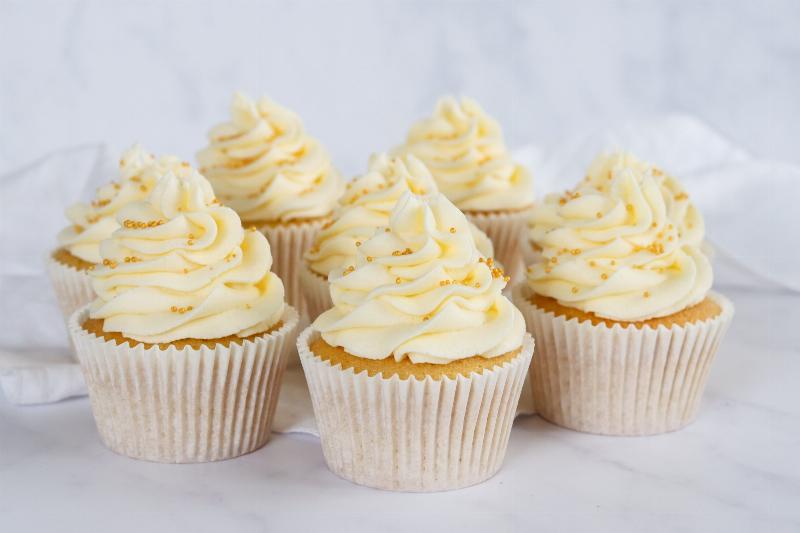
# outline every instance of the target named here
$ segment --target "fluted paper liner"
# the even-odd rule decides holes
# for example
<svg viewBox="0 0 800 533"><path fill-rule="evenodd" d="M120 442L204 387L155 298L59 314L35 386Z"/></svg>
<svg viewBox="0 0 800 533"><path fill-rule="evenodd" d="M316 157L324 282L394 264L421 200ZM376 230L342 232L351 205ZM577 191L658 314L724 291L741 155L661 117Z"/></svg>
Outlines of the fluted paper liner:
<svg viewBox="0 0 800 533"><path fill-rule="evenodd" d="M501 263L506 273L513 280L521 279L524 272L524 267L521 256L520 247L523 241L527 239L527 222L531 212L530 208L520 211L498 212L466 212L469 220L485 233L492 242L496 259Z"/></svg>
<svg viewBox="0 0 800 533"><path fill-rule="evenodd" d="M451 378L401 379L396 375L387 379L380 375L368 376L366 371L356 374L353 369L342 370L341 365L333 366L312 353L309 346L320 334L309 327L298 337L298 349L308 383L325 459L331 471L352 482L377 488L401 491L434 491L456 489L482 482L496 473L502 465L523 382L533 353L533 339L526 334L520 355L505 364L479 374Z"/></svg>
<svg viewBox="0 0 800 533"><path fill-rule="evenodd" d="M308 314L299 273L303 265L303 255L312 246L316 233L330 219L326 218L319 218L296 223L292 223L272 225L266 224L259 228L261 232L265 234L270 244L273 260L272 271L278 275L284 284L287 302L296 308L301 317Z"/></svg>
<svg viewBox="0 0 800 533"><path fill-rule="evenodd" d="M78 309L89 303L95 298L95 294L88 271L79 270L72 266L63 264L53 258L51 253L46 260L47 270L65 323L68 323L70 316Z"/></svg>
<svg viewBox="0 0 800 533"><path fill-rule="evenodd" d="M74 312L68 325L81 364L98 430L104 444L114 452L134 458L168 463L195 463L229 459L257 450L268 441L288 352L292 348L298 321L297 311L287 306L280 329L252 340L196 349L191 347L162 349L155 345L145 349L141 343L132 348L128 342L118 345L87 332L81 326L88 316L88 306Z"/></svg>
<svg viewBox="0 0 800 533"><path fill-rule="evenodd" d="M513 290L514 303L523 313L529 330L537 340L537 355L530 370L536 413L555 424L579 431L607 435L651 435L677 430L692 422L696 417L711 365L720 342L733 316L733 305L724 297L713 292L708 295L723 309L718 316L681 326L637 327L616 324L612 327L562 316L540 309L529 301L530 290L525 283L519 283Z"/></svg>
<svg viewBox="0 0 800 533"><path fill-rule="evenodd" d="M308 316L312 322L323 312L333 307L332 299L330 295L329 281L311 270L304 260L300 273L300 280L304 293Z"/></svg>

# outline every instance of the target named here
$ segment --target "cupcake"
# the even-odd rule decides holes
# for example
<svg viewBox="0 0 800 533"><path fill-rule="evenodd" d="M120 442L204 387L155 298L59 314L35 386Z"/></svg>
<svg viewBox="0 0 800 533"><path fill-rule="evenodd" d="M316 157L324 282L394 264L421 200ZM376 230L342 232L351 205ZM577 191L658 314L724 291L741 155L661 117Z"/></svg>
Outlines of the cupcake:
<svg viewBox="0 0 800 533"><path fill-rule="evenodd" d="M59 246L48 255L47 268L65 322L74 311L90 302L95 297L88 272L102 261L99 250L101 241L108 238L119 226L114 216L122 207L145 198L153 188L157 177L168 169L188 165L176 157L168 156L156 158L137 145L124 153L119 162L119 179L98 188L96 198L90 203L77 203L67 209L66 214L71 224L58 234Z"/></svg>
<svg viewBox="0 0 800 533"><path fill-rule="evenodd" d="M118 229L99 246L102 263L91 272L96 299L70 316L69 328L86 381L96 423L103 442L113 451L134 458L173 463L213 461L235 457L256 450L267 442L289 348L299 319L295 310L285 304L282 281L270 271L272 260L268 240L256 230L244 230L234 210L219 205L207 180L189 168L163 175L146 201L130 203L117 213Z"/></svg>
<svg viewBox="0 0 800 533"><path fill-rule="evenodd" d="M323 146L307 134L299 117L266 98L254 102L238 92L234 97L231 109L231 121L214 127L209 134L209 145L198 154L199 164L222 202L236 210L245 225L254 225L268 237L276 260L275 271L287 285L287 300L303 314L305 307L298 271L303 254L311 245L314 234L328 221L342 190L341 180Z"/></svg>
<svg viewBox="0 0 800 533"><path fill-rule="evenodd" d="M531 221L533 241L541 247L539 260L528 268L527 281L514 287L514 300L525 316L528 327L538 341L539 350L530 372L537 413L549 421L579 431L612 435L648 435L680 429L695 419L711 363L734 311L726 297L710 291L713 278L711 264L699 247L703 241L703 219L678 182L657 169L625 155L597 160L581 184L562 195L549 195L534 211Z"/></svg>
<svg viewBox="0 0 800 533"><path fill-rule="evenodd" d="M356 263L331 272L330 290L334 306L316 319L298 338L298 348L312 400L326 463L334 473L356 483L383 489L406 491L429 491L455 489L482 482L495 474L502 464L519 397L533 351L533 340L526 332L521 312L501 293L509 278L479 253L465 216L441 194L426 199L406 192L391 213L388 226L380 228L359 247Z"/></svg>
<svg viewBox="0 0 800 533"><path fill-rule="evenodd" d="M406 191L419 195L429 195L439 193L428 169L415 156L390 157L385 154L376 154L370 159L368 172L348 183L331 221L325 224L316 237L311 249L305 253L301 279L310 318L314 319L323 311L332 306L327 280L330 272L343 266L355 263L359 246L373 234L376 227L387 226L392 208ZM470 223L470 228L479 251L486 257L494 257L492 245L486 235Z"/></svg>
<svg viewBox="0 0 800 533"><path fill-rule="evenodd" d="M464 97L459 101L452 97L445 97L438 102L433 116L420 121L411 128L404 145L397 149L397 153L411 153L425 163L433 174L439 189L481 229L492 240L497 258L514 278L521 276L523 268L519 253L519 245L525 238L526 223L534 200L532 177L526 169L513 161L505 145L500 125L485 113L475 101Z"/></svg>

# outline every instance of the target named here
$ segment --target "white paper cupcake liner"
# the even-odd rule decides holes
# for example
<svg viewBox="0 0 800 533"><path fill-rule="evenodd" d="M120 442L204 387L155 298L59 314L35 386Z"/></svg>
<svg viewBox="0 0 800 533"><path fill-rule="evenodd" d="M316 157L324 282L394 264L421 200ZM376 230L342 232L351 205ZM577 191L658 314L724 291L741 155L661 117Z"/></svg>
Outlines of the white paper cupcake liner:
<svg viewBox="0 0 800 533"><path fill-rule="evenodd" d="M305 260L300 270L300 280L304 294L308 318L312 322L323 312L333 306L328 281L324 278L310 269Z"/></svg>
<svg viewBox="0 0 800 533"><path fill-rule="evenodd" d="M293 223L282 225L262 225L259 229L267 238L270 244L273 261L272 271L280 277L284 284L287 302L296 308L300 316L307 315L307 309L299 274L303 264L303 254L312 246L316 233L327 222L329 218L321 218L297 223Z"/></svg>
<svg viewBox="0 0 800 533"><path fill-rule="evenodd" d="M47 256L46 263L47 270L61 311L65 322L68 323L70 316L78 309L94 300L95 294L88 271L79 270L71 266L63 264L53 258L52 253Z"/></svg>
<svg viewBox="0 0 800 533"><path fill-rule="evenodd" d="M387 379L379 375L369 377L366 371L356 374L353 369L342 370L340 365L333 366L311 352L309 346L320 334L308 327L298 338L298 349L308 383L324 455L329 468L339 476L356 483L381 489L418 492L458 489L484 481L496 473L502 465L523 382L533 354L534 340L526 334L521 354L511 361L491 370L465 377L434 379L401 379L396 375Z"/></svg>
<svg viewBox="0 0 800 533"><path fill-rule="evenodd" d="M168 463L195 463L228 459L254 451L267 443L280 389L288 351L292 349L298 322L297 311L287 306L280 329L252 340L196 349L190 347L161 349L157 345L146 349L142 343L132 347L127 342L121 345L99 338L83 329L82 324L88 316L88 306L75 312L70 319L69 326L87 386L98 431L104 444L114 452L134 458Z"/></svg>
<svg viewBox="0 0 800 533"><path fill-rule="evenodd" d="M524 282L513 289L513 300L524 316L529 330L537 341L537 354L530 371L536 413L553 423L578 431L609 435L651 435L677 430L692 422L696 417L711 364L721 340L733 316L733 306L727 298L713 292L708 295L723 309L719 315L704 321L678 326L656 328L598 324L554 315L535 306L529 300L530 290Z"/></svg>
<svg viewBox="0 0 800 533"><path fill-rule="evenodd" d="M527 238L527 222L532 210L526 210L503 213L499 212L489 212L485 213L475 212L467 213L469 220L485 233L492 242L496 259L501 263L506 273L514 281L521 279L525 271L520 252L520 246Z"/></svg>

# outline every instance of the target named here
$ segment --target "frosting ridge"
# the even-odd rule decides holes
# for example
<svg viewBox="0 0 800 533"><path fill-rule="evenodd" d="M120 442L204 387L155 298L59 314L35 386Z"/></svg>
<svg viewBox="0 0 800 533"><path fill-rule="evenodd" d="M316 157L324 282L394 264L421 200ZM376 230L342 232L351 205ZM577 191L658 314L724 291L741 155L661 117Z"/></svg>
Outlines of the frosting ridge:
<svg viewBox="0 0 800 533"><path fill-rule="evenodd" d="M318 141L307 134L299 116L264 97L255 102L241 93L235 93L231 107L231 121L213 127L209 133L209 145L197 154L201 170L211 183L222 201L233 208L245 222L264 221L288 221L322 217L331 212L341 191L341 179L331 162L328 153Z"/></svg>
<svg viewBox="0 0 800 533"><path fill-rule="evenodd" d="M97 297L90 309L91 318L104 319L104 330L119 332L127 337L147 343L164 343L186 338L211 339L235 335L244 337L267 330L280 320L284 310L284 289L281 280L271 271L272 259L268 241L260 232L243 229L239 217L231 208L220 206L208 181L194 170L179 174L168 172L158 182L147 200L130 204L119 211L116 218L120 228L101 244L103 263L91 272Z"/></svg>
<svg viewBox="0 0 800 533"><path fill-rule="evenodd" d="M388 224L390 213L404 193L408 191L418 195L430 195L438 192L436 185L427 167L413 155L392 157L382 153L373 155L370 159L368 171L347 184L345 192L339 200L339 205L330 222L320 230L311 249L304 256L311 270L325 277L333 270L355 260L359 246L381 228ZM481 252L487 257L493 257L492 243L480 230L471 224L471 230Z"/></svg>
<svg viewBox="0 0 800 533"><path fill-rule="evenodd" d="M513 351L521 346L525 325L521 314L501 292L508 280L501 271L479 253L465 215L441 194L425 198L406 192L391 213L388 228L376 233L359 247L356 263L330 272L330 288L334 307L319 316L313 325L329 344L342 347L352 355L372 359L381 359L392 356L398 361L407 357L414 363L445 364L455 360L476 356L493 357Z"/></svg>
<svg viewBox="0 0 800 533"><path fill-rule="evenodd" d="M437 182L439 189L462 210L474 211L518 210L529 207L533 202L533 182L528 170L513 161L506 147L499 124L492 118L473 100L466 98L459 100L449 96L440 99L432 116L421 120L411 127L405 143L395 152L414 154L427 165Z"/></svg>
<svg viewBox="0 0 800 533"><path fill-rule="evenodd" d="M188 168L189 164L174 156L164 156L156 158L137 144L124 152L119 162L119 179L97 188L96 198L89 203L76 203L67 208L66 215L71 224L60 232L57 237L60 246L65 249L72 255L90 263L96 264L101 262L99 247L102 240L109 238L118 227L115 217L116 213L125 205L146 198L155 185L157 178L167 171Z"/></svg>
<svg viewBox="0 0 800 533"><path fill-rule="evenodd" d="M533 209L530 238L542 249L540 260L529 267L528 284L537 293L556 299L559 303L617 321L640 321L672 314L702 301L710 289L713 278L710 263L699 247L703 239L702 219L696 209L688 207L688 198L678 182L626 155L595 161L587 177L577 188L562 195L550 195Z"/></svg>

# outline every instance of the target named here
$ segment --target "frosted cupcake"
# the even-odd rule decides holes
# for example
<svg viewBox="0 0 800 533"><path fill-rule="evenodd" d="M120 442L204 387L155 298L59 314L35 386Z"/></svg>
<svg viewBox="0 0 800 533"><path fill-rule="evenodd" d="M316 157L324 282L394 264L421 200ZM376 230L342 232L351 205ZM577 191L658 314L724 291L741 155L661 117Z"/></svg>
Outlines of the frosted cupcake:
<svg viewBox="0 0 800 533"><path fill-rule="evenodd" d="M104 443L115 452L136 458L162 462L201 462L225 459L248 453L266 444L287 358L299 317L294 309L285 304L282 280L270 271L272 260L268 240L256 230L244 230L234 210L219 205L208 182L196 172L188 169L177 174L170 172L161 178L146 201L132 203L118 211L117 220L121 227L100 245L103 264L91 271L97 300L72 314L69 326L86 381L98 430Z"/></svg>
<svg viewBox="0 0 800 533"><path fill-rule="evenodd" d="M310 247L315 233L328 221L342 190L341 180L326 151L318 142L307 134L298 116L264 97L256 103L238 92L234 97L231 109L231 121L215 126L209 133L209 146L198 154L199 164L204 175L208 177L221 201L236 210L245 225L254 225L268 237L276 260L275 271L287 283L287 301L304 314L305 307L298 274L303 253Z"/></svg>
<svg viewBox="0 0 800 533"><path fill-rule="evenodd" d="M596 162L586 179L577 188L562 195L549 195L534 211L532 219L533 241L541 246L540 259L529 267L527 282L515 286L514 297L540 347L530 373L537 412L551 422L580 431L614 435L639 435L660 433L682 428L695 418L713 357L734 312L731 302L710 290L713 276L710 262L698 247L703 240L703 220L677 181L651 166L636 164L625 156Z"/></svg>
<svg viewBox="0 0 800 533"><path fill-rule="evenodd" d="M331 220L319 231L311 248L306 254L301 276L309 317L313 320L323 311L332 306L327 279L330 272L338 268L355 263L359 246L373 235L377 227L387 226L391 212L402 195L408 191L418 195L430 195L438 193L435 183L428 169L412 155L404 157L390 157L385 154L377 154L370 159L368 172L347 183L345 192L339 200L340 204ZM479 250L485 257L494 257L492 245L485 234L470 223L470 228Z"/></svg>
<svg viewBox="0 0 800 533"><path fill-rule="evenodd" d="M60 307L65 320L78 308L90 302L95 297L88 272L102 261L99 250L100 242L109 237L119 226L114 215L123 207L130 203L144 199L154 187L156 179L166 171L188 164L175 157L169 156L156 158L137 145L123 153L119 163L119 179L98 188L96 198L90 203L77 203L67 209L66 214L71 224L58 234L59 247L50 254L47 261L47 268Z"/></svg>
<svg viewBox="0 0 800 533"><path fill-rule="evenodd" d="M465 216L441 194L426 200L406 192L393 211L388 224L360 246L356 263L330 273L333 308L322 314L298 339L299 354L307 378L327 466L336 474L355 483L391 490L414 491L448 490L475 484L492 476L502 464L519 397L533 351L533 340L526 332L521 312L501 293L509 278L479 253Z"/></svg>
<svg viewBox="0 0 800 533"><path fill-rule="evenodd" d="M459 101L452 97L445 97L438 102L433 115L416 123L410 130L404 145L397 149L397 153L410 153L416 156L430 169L440 190L480 228L492 240L497 258L515 279L521 272L522 263L519 253L519 244L525 240L526 223L534 200L533 179L527 169L513 161L505 144L500 126L473 100L464 97Z"/></svg>

